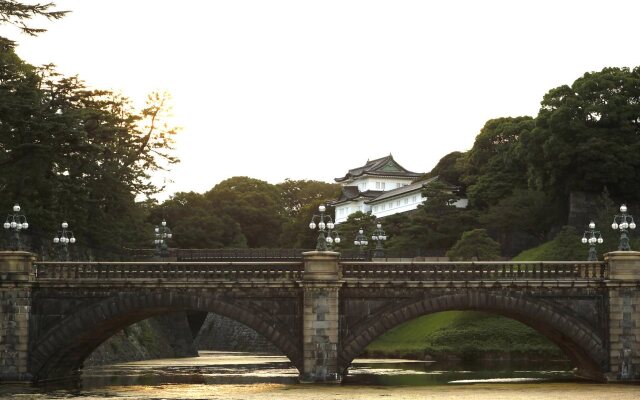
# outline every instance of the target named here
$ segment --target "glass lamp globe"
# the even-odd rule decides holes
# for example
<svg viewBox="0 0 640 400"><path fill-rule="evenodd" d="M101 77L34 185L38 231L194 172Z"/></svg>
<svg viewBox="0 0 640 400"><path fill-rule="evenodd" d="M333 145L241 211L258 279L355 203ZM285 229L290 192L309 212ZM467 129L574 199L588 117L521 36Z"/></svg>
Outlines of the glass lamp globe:
<svg viewBox="0 0 640 400"><path fill-rule="evenodd" d="M15 228L16 230L20 230L22 229L22 225L21 223L17 223Z"/></svg>
<svg viewBox="0 0 640 400"><path fill-rule="evenodd" d="M20 204L15 204L13 207L13 211L16 212L20 212L21 208L19 205Z"/></svg>
<svg viewBox="0 0 640 400"><path fill-rule="evenodd" d="M358 233L361 235L363 234L363 229L359 229Z"/></svg>
<svg viewBox="0 0 640 400"><path fill-rule="evenodd" d="M59 244L60 240L58 237L54 237L53 240L53 242L57 244L58 242Z"/></svg>
<svg viewBox="0 0 640 400"><path fill-rule="evenodd" d="M172 233L168 233L167 236L167 238L171 239L172 237Z"/></svg>
<svg viewBox="0 0 640 400"><path fill-rule="evenodd" d="M623 229L627 229L629 226L630 225L626 222L622 222L620 225L620 228Z"/></svg>
<svg viewBox="0 0 640 400"><path fill-rule="evenodd" d="M595 229L595 224L592 220L589 224L589 228L591 229Z"/></svg>
<svg viewBox="0 0 640 400"><path fill-rule="evenodd" d="M17 227L17 223L14 221L13 220L10 224L10 227L14 229Z"/></svg>
<svg viewBox="0 0 640 400"><path fill-rule="evenodd" d="M602 244L604 240L603 239L602 237L601 237L597 239L597 242L598 244Z"/></svg>
<svg viewBox="0 0 640 400"><path fill-rule="evenodd" d="M315 221L314 223L313 221L309 223L309 228L313 230L314 228L315 230L316 226Z"/></svg>
<svg viewBox="0 0 640 400"><path fill-rule="evenodd" d="M593 237L589 239L589 241L591 244L595 244L597 240L597 239Z"/></svg>
<svg viewBox="0 0 640 400"><path fill-rule="evenodd" d="M339 244L341 241L342 240L338 237L336 237L334 241L335 241L336 244Z"/></svg>
<svg viewBox="0 0 640 400"><path fill-rule="evenodd" d="M327 228L330 229L334 229L334 225L335 227L334 223L330 222L328 223L327 224Z"/></svg>
<svg viewBox="0 0 640 400"><path fill-rule="evenodd" d="M365 246L368 245L368 241L366 240L364 241L363 242L363 243Z"/></svg>
<svg viewBox="0 0 640 400"><path fill-rule="evenodd" d="M326 240L327 243L329 244L333 243L333 239L331 237L327 237Z"/></svg>
<svg viewBox="0 0 640 400"><path fill-rule="evenodd" d="M165 220L164 219L161 223L161 224L163 227L167 225L165 224L167 224Z"/></svg>
<svg viewBox="0 0 640 400"><path fill-rule="evenodd" d="M68 224L65 220L65 222L62 222L61 227L64 229L68 228Z"/></svg>
<svg viewBox="0 0 640 400"><path fill-rule="evenodd" d="M324 222L320 222L318 223L318 227L320 230L324 230L326 228L326 224Z"/></svg>
<svg viewBox="0 0 640 400"><path fill-rule="evenodd" d="M9 229L11 226L9 222L5 222L3 226L4 226L5 229Z"/></svg>
<svg viewBox="0 0 640 400"><path fill-rule="evenodd" d="M617 230L619 227L619 225L615 222L614 221L611 225L612 229Z"/></svg>
<svg viewBox="0 0 640 400"><path fill-rule="evenodd" d="M381 224L379 223L375 226L377 226L377 229L381 229Z"/></svg>
<svg viewBox="0 0 640 400"><path fill-rule="evenodd" d="M327 208L323 205L320 205L318 208L319 212L324 213L326 209Z"/></svg>
<svg viewBox="0 0 640 400"><path fill-rule="evenodd" d="M159 227L155 227L154 229L155 233L159 233Z"/></svg>
<svg viewBox="0 0 640 400"><path fill-rule="evenodd" d="M635 230L636 226L635 222L631 222L629 225L629 228L633 230L634 228Z"/></svg>
<svg viewBox="0 0 640 400"><path fill-rule="evenodd" d="M622 213L626 213L627 211L627 206L624 204L623 203L620 207L620 212Z"/></svg>
<svg viewBox="0 0 640 400"><path fill-rule="evenodd" d="M374 235L370 238L372 238L372 240L377 241L378 240L378 236Z"/></svg>
<svg viewBox="0 0 640 400"><path fill-rule="evenodd" d="M22 229L28 229L29 225L27 222L23 222L25 223L22 223Z"/></svg>
<svg viewBox="0 0 640 400"><path fill-rule="evenodd" d="M354 241L354 245L359 246L361 245L360 241L356 240Z"/></svg>
<svg viewBox="0 0 640 400"><path fill-rule="evenodd" d="M75 237L71 237L69 240L71 244L74 244L76 241Z"/></svg>
<svg viewBox="0 0 640 400"><path fill-rule="evenodd" d="M586 237L583 237L581 240L582 243L585 244L589 241L588 240Z"/></svg>

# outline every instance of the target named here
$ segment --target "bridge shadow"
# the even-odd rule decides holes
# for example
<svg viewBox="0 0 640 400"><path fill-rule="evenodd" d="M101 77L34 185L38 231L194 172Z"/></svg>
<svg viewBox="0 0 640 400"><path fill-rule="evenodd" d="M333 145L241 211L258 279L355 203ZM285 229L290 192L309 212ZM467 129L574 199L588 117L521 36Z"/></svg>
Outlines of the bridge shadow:
<svg viewBox="0 0 640 400"><path fill-rule="evenodd" d="M200 296L196 294L162 293L146 293L118 293L102 300L85 306L63 319L48 330L32 347L31 368L35 381L39 384L51 384L55 382L66 382L78 380L84 362L97 347L125 327L149 318L179 312L191 311L216 314L230 319L246 326L265 338L291 362L298 370L302 359L299 340L289 326L268 310L260 309L258 305L233 303L211 296Z"/></svg>

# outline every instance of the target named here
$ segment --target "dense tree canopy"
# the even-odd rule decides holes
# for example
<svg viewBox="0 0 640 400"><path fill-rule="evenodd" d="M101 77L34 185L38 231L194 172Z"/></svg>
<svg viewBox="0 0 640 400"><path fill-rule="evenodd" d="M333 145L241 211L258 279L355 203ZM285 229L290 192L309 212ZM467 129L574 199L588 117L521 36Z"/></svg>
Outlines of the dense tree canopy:
<svg viewBox="0 0 640 400"><path fill-rule="evenodd" d="M48 247L51 238L62 220L67 220L74 229L79 245L90 247L100 253L116 251L126 243L130 245L143 237L141 208L135 201L136 196L153 194L158 190L149 182L149 174L177 161L170 153L176 129L168 126L164 117L167 107L165 95L151 94L146 108L139 111L134 109L128 99L107 91L87 89L79 79L61 76L50 66L35 68L20 60L10 48L0 49L0 165L0 185L4 192L0 204L3 210L9 210L15 201L21 203L31 222L30 236L34 248Z"/></svg>
<svg viewBox="0 0 640 400"><path fill-rule="evenodd" d="M573 190L599 193L607 186L613 197L636 202L640 197L640 98L640 67L632 70L625 68L606 68L599 72L587 73L570 86L566 85L550 90L544 97L534 130L523 136L523 145L529 166L530 177L540 189L566 197Z"/></svg>
<svg viewBox="0 0 640 400"><path fill-rule="evenodd" d="M461 238L456 242L446 254L452 260L466 260L489 261L498 259L500 255L500 244L491 238L484 229L476 229L463 233Z"/></svg>

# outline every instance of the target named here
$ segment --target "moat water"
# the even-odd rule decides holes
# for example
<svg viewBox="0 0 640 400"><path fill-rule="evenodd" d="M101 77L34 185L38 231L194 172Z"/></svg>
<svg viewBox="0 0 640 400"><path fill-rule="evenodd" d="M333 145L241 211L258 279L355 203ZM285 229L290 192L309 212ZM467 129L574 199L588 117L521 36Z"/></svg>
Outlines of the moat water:
<svg viewBox="0 0 640 400"><path fill-rule="evenodd" d="M88 368L83 371L79 389L51 389L14 385L0 385L0 398L37 399L192 399L364 399L384 398L403 399L523 399L559 399L566 400L613 399L617 400L640 399L640 385L597 384L574 378L567 362L527 363L487 363L463 366L407 360L356 360L342 384L317 385L301 384L297 382L298 372L284 357L236 353L200 352L201 357L142 361Z"/></svg>

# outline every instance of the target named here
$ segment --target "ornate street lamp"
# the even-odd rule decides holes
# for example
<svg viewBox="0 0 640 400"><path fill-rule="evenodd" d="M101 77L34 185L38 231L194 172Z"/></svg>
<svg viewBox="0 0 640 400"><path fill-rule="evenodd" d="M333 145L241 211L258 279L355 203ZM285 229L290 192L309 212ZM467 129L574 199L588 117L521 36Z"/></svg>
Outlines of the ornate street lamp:
<svg viewBox="0 0 640 400"><path fill-rule="evenodd" d="M584 231L582 240L580 241L584 244L589 244L589 250L588 261L597 261L596 244L602 244L604 241L600 232L595 230L595 223L592 221L588 224L589 230Z"/></svg>
<svg viewBox="0 0 640 400"><path fill-rule="evenodd" d="M20 231L28 229L29 225L26 218L24 214L20 212L21 208L18 203L13 206L13 213L8 215L3 226L8 231L13 231L13 237L11 241L10 248L13 250L22 250L22 245L20 237Z"/></svg>
<svg viewBox="0 0 640 400"><path fill-rule="evenodd" d="M337 232L332 232L335 226L331 217L325 214L326 208L324 205L320 205L318 209L321 215L314 215L309 223L309 227L311 230L318 229L318 235L316 249L318 251L328 251L333 243L340 244L340 239ZM316 224L316 219L319 222Z"/></svg>
<svg viewBox="0 0 640 400"><path fill-rule="evenodd" d="M156 226L154 229L155 237L154 243L155 247L155 252L156 256L163 258L167 258L169 254L168 247L168 239L172 239L172 233L169 227L167 227L166 221L163 219L160 226Z"/></svg>
<svg viewBox="0 0 640 400"><path fill-rule="evenodd" d="M377 223L376 228L372 234L372 240L377 242L376 247L374 253L374 258L380 258L384 257L384 249L382 243L387 239L385 231L382 228L380 223Z"/></svg>
<svg viewBox="0 0 640 400"><path fill-rule="evenodd" d="M360 255L364 252L364 248L368 245L368 241L366 236L362 228L360 228L357 233L354 241L354 245L358 246L359 250Z"/></svg>
<svg viewBox="0 0 640 400"><path fill-rule="evenodd" d="M618 250L623 251L630 251L628 232L628 230L634 230L636 226L632 215L627 214L627 207L624 203L620 207L620 214L614 216L614 220L611 226L614 230L620 229L620 242Z"/></svg>
<svg viewBox="0 0 640 400"><path fill-rule="evenodd" d="M68 224L65 220L61 225L62 230L57 232L59 233L53 239L53 243L61 246L61 251L58 252L58 258L62 261L69 261L69 257L68 244L75 244L76 240L71 230L68 230Z"/></svg>

